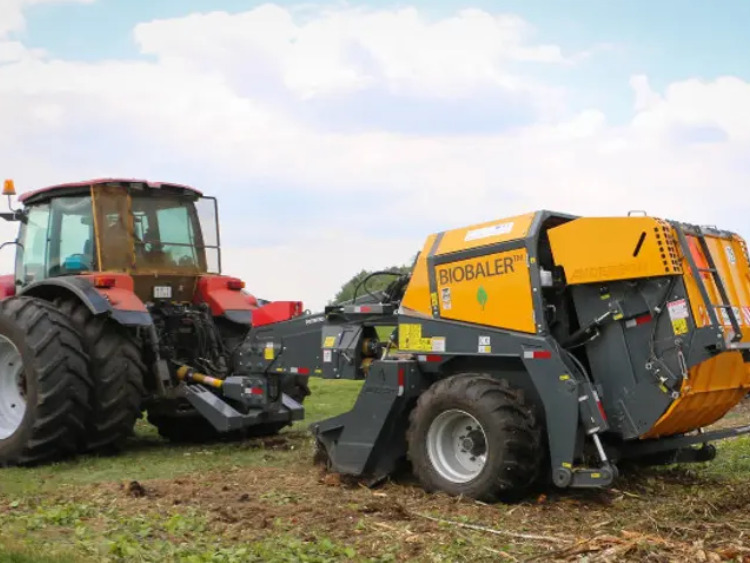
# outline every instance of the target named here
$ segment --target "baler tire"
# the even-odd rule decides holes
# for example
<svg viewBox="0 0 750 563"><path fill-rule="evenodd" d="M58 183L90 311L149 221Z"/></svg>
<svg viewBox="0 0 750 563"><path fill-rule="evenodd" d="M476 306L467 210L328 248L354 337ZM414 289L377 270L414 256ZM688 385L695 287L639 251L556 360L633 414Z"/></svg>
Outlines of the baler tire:
<svg viewBox="0 0 750 563"><path fill-rule="evenodd" d="M95 317L84 303L70 299L57 300L60 311L70 318L81 334L84 346L89 356L89 371L93 380L92 412L88 422L88 434L84 449L87 453L114 454L123 450L126 440L132 435L135 424L142 415L142 402L145 394L144 385L146 370L138 344L122 325L106 317Z"/></svg>
<svg viewBox="0 0 750 563"><path fill-rule="evenodd" d="M413 472L427 492L442 491L454 496L461 495L485 502L517 502L526 496L542 473L543 451L543 425L532 403L527 401L522 390L514 387L506 380L483 374L458 374L441 380L422 393L410 415L410 424L407 432L408 456ZM477 428L471 427L473 434L472 442L485 443L485 462L474 476L451 480L442 475L432 460L428 442L435 436L443 439L444 434L429 434L435 420L439 430L440 418L465 415L476 422L481 435L477 433ZM460 436L451 442L461 449L464 436ZM482 456L462 450L472 461ZM436 455L447 455L444 451Z"/></svg>
<svg viewBox="0 0 750 563"><path fill-rule="evenodd" d="M9 434L0 439L0 466L29 466L67 459L77 454L86 437L86 421L90 412L89 398L92 392L92 384L87 367L87 357L78 332L66 317L45 300L22 296L16 296L0 300L0 334L4 342L11 345L7 351L20 357L23 372L19 395L24 401L24 411L14 430L6 429ZM14 365L5 352L6 368Z"/></svg>

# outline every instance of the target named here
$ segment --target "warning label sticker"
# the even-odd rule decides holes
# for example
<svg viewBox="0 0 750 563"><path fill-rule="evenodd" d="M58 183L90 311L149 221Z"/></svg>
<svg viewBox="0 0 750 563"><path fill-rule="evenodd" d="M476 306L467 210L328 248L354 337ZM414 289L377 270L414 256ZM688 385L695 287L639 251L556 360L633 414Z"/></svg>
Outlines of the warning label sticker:
<svg viewBox="0 0 750 563"><path fill-rule="evenodd" d="M491 353L491 340L490 336L478 336L478 353L486 354Z"/></svg>
<svg viewBox="0 0 750 563"><path fill-rule="evenodd" d="M446 287L441 289L441 302L443 310L450 310L452 306L451 293L451 289L448 287Z"/></svg>
<svg viewBox="0 0 750 563"><path fill-rule="evenodd" d="M670 317L673 321L679 319L687 319L689 316L689 312L686 299L682 299L680 300L674 301L667 303L668 306Z"/></svg>
<svg viewBox="0 0 750 563"><path fill-rule="evenodd" d="M267 360L273 360L275 356L274 349L274 345L272 341L268 341L270 342L267 342L264 350L264 359Z"/></svg>
<svg viewBox="0 0 750 563"><path fill-rule="evenodd" d="M676 335L683 334L688 332L688 327L687 320L689 317L689 311L686 299L682 299L670 302L667 305L675 336Z"/></svg>
<svg viewBox="0 0 750 563"><path fill-rule="evenodd" d="M329 349L327 349L323 351L323 362L328 363L332 362L332 351Z"/></svg>
<svg viewBox="0 0 750 563"><path fill-rule="evenodd" d="M401 324L399 327L399 348L402 350L410 350L428 352L445 352L446 348L446 338L441 336L440 337L422 338L422 324Z"/></svg>
<svg viewBox="0 0 750 563"><path fill-rule="evenodd" d="M728 261L733 265L736 264L736 256L733 249L731 245L726 245L725 249Z"/></svg>

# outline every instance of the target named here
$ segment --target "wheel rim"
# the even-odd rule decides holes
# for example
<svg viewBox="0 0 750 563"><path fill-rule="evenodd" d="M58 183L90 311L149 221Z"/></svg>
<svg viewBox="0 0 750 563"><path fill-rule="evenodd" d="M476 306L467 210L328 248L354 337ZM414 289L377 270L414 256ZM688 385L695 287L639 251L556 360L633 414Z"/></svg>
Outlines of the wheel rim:
<svg viewBox="0 0 750 563"><path fill-rule="evenodd" d="M19 427L26 411L26 382L21 355L16 347L7 337L0 335L0 439L6 439L15 433Z"/></svg>
<svg viewBox="0 0 750 563"><path fill-rule="evenodd" d="M442 478L454 483L465 483L474 479L480 474L486 464L487 458L487 439L482 425L471 415L461 410L449 410L442 413L434 419L428 431L427 438L427 445L428 455L433 466Z"/></svg>

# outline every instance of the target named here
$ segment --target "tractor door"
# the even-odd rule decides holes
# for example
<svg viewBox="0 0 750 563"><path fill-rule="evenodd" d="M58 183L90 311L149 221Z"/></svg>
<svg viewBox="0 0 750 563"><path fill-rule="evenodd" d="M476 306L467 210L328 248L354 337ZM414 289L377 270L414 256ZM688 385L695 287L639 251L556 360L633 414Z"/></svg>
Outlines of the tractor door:
<svg viewBox="0 0 750 563"><path fill-rule="evenodd" d="M16 258L16 281L22 286L51 277L97 271L97 262L94 250L94 229L90 198L87 196L56 197L48 203L40 203L30 207L27 223L22 225L19 235L20 246Z"/></svg>

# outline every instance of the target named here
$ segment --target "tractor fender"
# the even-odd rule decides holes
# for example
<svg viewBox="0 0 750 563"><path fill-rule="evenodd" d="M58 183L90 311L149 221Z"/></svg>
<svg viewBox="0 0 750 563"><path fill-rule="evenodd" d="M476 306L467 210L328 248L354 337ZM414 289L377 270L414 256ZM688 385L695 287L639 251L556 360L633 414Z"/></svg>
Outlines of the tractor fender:
<svg viewBox="0 0 750 563"><path fill-rule="evenodd" d="M3 299L14 296L16 293L15 274L8 274L6 275L0 275L0 299Z"/></svg>
<svg viewBox="0 0 750 563"><path fill-rule="evenodd" d="M244 282L237 278L226 276L209 274L200 276L197 282L194 303L205 303L210 307L212 315L216 317L223 317L235 323L249 325L252 318L252 311L256 309L258 305L254 296L244 292Z"/></svg>
<svg viewBox="0 0 750 563"><path fill-rule="evenodd" d="M150 326L153 322L151 316L142 302L128 288L114 287L106 289L98 289L87 276L72 276L71 277L49 278L32 283L20 290L17 294L37 297L51 301L56 298L63 296L73 296L88 307L93 315L109 315L118 323L129 326ZM118 304L122 301L125 296L126 307L115 307L112 303Z"/></svg>

